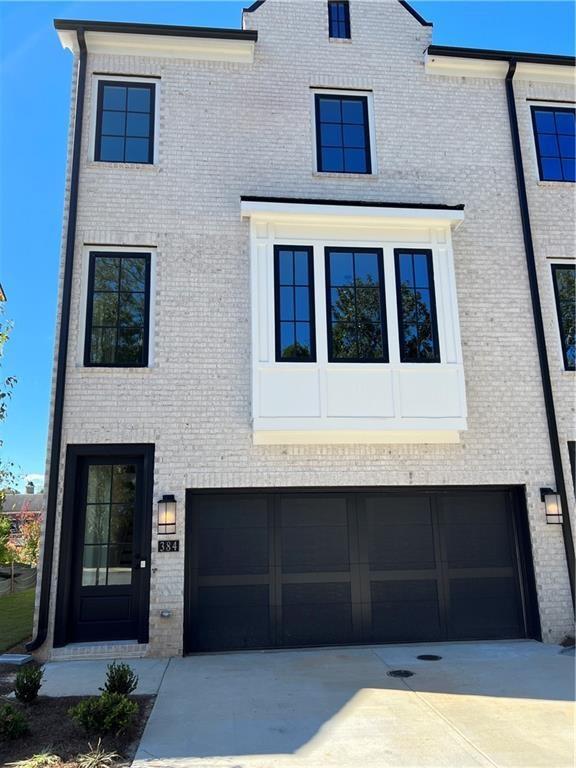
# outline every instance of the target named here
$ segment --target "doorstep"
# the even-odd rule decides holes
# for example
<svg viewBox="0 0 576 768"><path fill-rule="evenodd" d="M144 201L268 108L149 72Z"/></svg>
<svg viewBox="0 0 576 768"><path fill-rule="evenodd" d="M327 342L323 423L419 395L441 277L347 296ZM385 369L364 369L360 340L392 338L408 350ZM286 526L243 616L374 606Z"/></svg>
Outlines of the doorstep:
<svg viewBox="0 0 576 768"><path fill-rule="evenodd" d="M148 644L139 643L135 640L126 640L126 641L79 643L71 643L65 646L57 648L53 648L50 653L50 661L63 661L87 659L136 659L146 657L149 648Z"/></svg>

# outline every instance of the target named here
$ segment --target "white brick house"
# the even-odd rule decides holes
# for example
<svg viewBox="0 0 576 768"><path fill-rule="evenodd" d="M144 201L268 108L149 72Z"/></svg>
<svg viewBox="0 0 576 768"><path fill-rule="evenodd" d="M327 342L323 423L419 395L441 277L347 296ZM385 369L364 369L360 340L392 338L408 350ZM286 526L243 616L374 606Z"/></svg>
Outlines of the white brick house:
<svg viewBox="0 0 576 768"><path fill-rule="evenodd" d="M242 31L70 21L55 22L62 44L75 52L67 187L43 560L33 647L42 655L165 655L204 650L422 640L533 637L556 642L572 630L570 513L575 505L567 444L575 439L568 333L557 312L551 264L572 268L560 278L574 282L573 196L567 125L574 114L574 61L568 58L433 47L431 27L403 2L310 3L266 0L246 9ZM558 491L564 525L548 524L540 489ZM536 134L550 118L556 155L536 151ZM175 519L159 516L170 503L163 496L175 497ZM540 296L546 346L538 339ZM522 204L521 152L528 205Z"/></svg>

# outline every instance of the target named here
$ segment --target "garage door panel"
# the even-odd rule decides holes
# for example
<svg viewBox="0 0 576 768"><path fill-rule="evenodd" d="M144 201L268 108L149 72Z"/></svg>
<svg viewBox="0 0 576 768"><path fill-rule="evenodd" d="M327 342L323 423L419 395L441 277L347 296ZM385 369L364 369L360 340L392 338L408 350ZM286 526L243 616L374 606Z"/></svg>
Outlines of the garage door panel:
<svg viewBox="0 0 576 768"><path fill-rule="evenodd" d="M268 499L261 495L233 496L227 494L221 495L215 494L198 497L195 503L197 514L199 530L213 529L248 528L268 527Z"/></svg>
<svg viewBox="0 0 576 768"><path fill-rule="evenodd" d="M260 574L267 573L269 569L269 551L268 532L266 528L233 528L228 530L224 529L207 529L202 532L202 546L199 552L199 575L236 574Z"/></svg>
<svg viewBox="0 0 576 768"><path fill-rule="evenodd" d="M282 586L282 643L286 645L336 644L350 643L354 641L351 590L350 583L331 583L327 584L291 584Z"/></svg>
<svg viewBox="0 0 576 768"><path fill-rule="evenodd" d="M435 640L442 638L438 593L436 581L412 580L414 581L384 581L371 583L371 641L376 642L389 642L410 640L414 641Z"/></svg>
<svg viewBox="0 0 576 768"><path fill-rule="evenodd" d="M195 616L195 642L198 650L219 650L258 647L269 647L271 643L269 600L269 586L252 586L200 587L198 591L198 610Z"/></svg>
<svg viewBox="0 0 576 768"><path fill-rule="evenodd" d="M451 634L458 639L468 639L513 638L522 636L523 617L521 613L517 582L514 577L501 578L450 579L450 598Z"/></svg>
<svg viewBox="0 0 576 768"><path fill-rule="evenodd" d="M281 532L281 551L282 573L288 573L304 572L309 573L328 571L349 571L350 565L348 529L338 526L332 527L324 526L322 527L306 527L304 537L300 528L283 528Z"/></svg>
<svg viewBox="0 0 576 768"><path fill-rule="evenodd" d="M345 497L336 495L322 496L316 497L308 495L300 497L289 497L285 496L279 498L280 516L281 527L337 526L348 527L347 501Z"/></svg>

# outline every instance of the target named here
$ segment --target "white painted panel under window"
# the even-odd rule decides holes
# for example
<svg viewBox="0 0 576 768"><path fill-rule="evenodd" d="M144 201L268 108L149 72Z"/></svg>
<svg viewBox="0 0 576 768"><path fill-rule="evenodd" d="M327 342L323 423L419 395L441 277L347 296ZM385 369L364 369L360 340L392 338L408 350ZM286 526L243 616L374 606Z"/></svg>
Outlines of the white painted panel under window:
<svg viewBox="0 0 576 768"><path fill-rule="evenodd" d="M320 416L320 404L318 380L318 373L314 366L310 369L296 368L288 364L278 364L278 367L261 369L259 373L260 404L259 415L264 418L277 418L294 417L307 418Z"/></svg>
<svg viewBox="0 0 576 768"><path fill-rule="evenodd" d="M460 390L459 372L457 368L441 368L423 364L404 369L397 372L400 401L400 416L404 418L455 418L462 415L462 408Z"/></svg>
<svg viewBox="0 0 576 768"><path fill-rule="evenodd" d="M327 417L381 418L392 417L394 413L392 375L390 370L367 370L370 366L364 365L361 371L358 366L348 370L340 370L331 367L326 374L327 404Z"/></svg>

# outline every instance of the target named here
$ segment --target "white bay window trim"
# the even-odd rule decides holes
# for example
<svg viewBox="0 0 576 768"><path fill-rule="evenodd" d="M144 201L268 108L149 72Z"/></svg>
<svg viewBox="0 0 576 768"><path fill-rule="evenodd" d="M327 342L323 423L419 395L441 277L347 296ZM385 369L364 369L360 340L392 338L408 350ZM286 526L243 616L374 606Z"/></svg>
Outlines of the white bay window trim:
<svg viewBox="0 0 576 768"><path fill-rule="evenodd" d="M451 233L464 220L463 210L242 200L241 217L250 220L250 242L252 318L252 408L254 444L420 443L458 443L460 432L467 429L467 412ZM389 363L328 362L325 257L325 247L380 248L383 253ZM314 288L317 361L313 362L275 362L274 245L312 246L314 257ZM400 361L394 249L428 249L432 252L440 354L439 363L404 363Z"/></svg>

